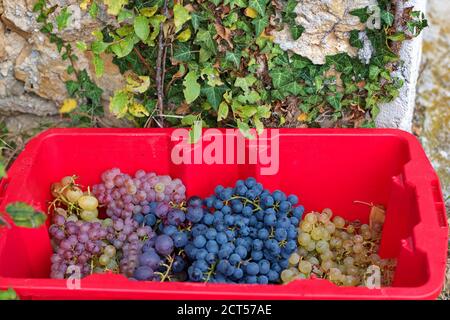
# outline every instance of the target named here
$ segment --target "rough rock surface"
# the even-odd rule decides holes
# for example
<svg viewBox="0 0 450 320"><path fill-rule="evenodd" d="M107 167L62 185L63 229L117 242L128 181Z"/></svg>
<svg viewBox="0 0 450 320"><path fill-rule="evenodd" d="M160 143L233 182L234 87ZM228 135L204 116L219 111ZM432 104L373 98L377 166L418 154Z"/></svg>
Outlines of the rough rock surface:
<svg viewBox="0 0 450 320"><path fill-rule="evenodd" d="M279 44L282 49L287 50L291 50L298 54L309 58L313 62L317 64L325 64L325 56L345 52L352 56L357 55L357 50L349 44L349 32L352 30L363 30L365 25L359 22L359 18L349 14L352 10L372 5L377 2L373 0L300 0L295 10L297 14L296 22L305 29L300 38L295 41L292 38L287 28L279 32L275 32L275 42Z"/></svg>
<svg viewBox="0 0 450 320"><path fill-rule="evenodd" d="M75 77L66 73L69 61L63 61L55 45L50 43L47 37L41 33L35 15L32 11L34 0L0 0L0 114L11 116L26 114L30 114L43 116L56 115L61 102L68 97L64 82ZM94 19L85 11L80 9L76 0L48 0L50 4L57 3L69 6L72 15L69 21L69 26L58 34L75 48L75 41L89 41L93 39L92 32L105 23L111 23L104 11L100 10L98 18ZM86 69L96 83L103 89L105 102L114 91L123 86L123 78L118 69L112 62L112 56L103 55L105 62L105 75L101 78L96 78L89 53L75 52L78 57L76 64L78 70ZM59 8L50 17L51 22L59 13ZM21 117L27 120L32 119L28 117ZM30 125L30 121L25 121Z"/></svg>

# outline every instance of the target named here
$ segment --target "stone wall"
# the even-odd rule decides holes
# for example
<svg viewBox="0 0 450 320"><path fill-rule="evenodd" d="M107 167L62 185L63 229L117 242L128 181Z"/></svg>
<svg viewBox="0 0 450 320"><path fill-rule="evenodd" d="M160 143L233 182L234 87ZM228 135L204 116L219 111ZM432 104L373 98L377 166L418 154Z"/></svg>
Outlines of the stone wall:
<svg viewBox="0 0 450 320"><path fill-rule="evenodd" d="M66 72L69 61L63 61L55 45L50 43L47 37L40 32L35 15L32 11L34 0L0 0L0 115L6 115L6 125L16 126L19 119L24 121L27 125L33 125L33 120L37 120L37 116L44 116L51 117L58 115L58 109L62 102L68 95L63 82L74 77ZM76 0L58 0L68 6L72 13L69 23L69 27L59 34L64 40L70 42L75 49L75 42L92 40L92 31L99 28L102 23L109 23L106 13L101 10L98 19L92 19L89 14L80 10ZM96 78L89 57L89 53L75 52L79 58L76 64L78 70L86 69L93 79L104 91L103 97L106 101L114 90L121 87L123 79L117 67L112 62L112 57L105 55L105 75L101 78ZM58 13L56 10L50 19L54 18ZM35 125L39 124L35 121Z"/></svg>
<svg viewBox="0 0 450 320"><path fill-rule="evenodd" d="M35 0L0 0L0 115L7 115L7 124L13 122L17 124L17 117L26 119L30 125L40 116L57 116L60 104L67 96L64 81L73 77L66 73L67 62L63 62L54 45L39 31L32 8ZM370 50L367 46L358 52L348 44L348 31L364 28L357 17L349 15L349 11L372 4L376 0L301 0L296 9L298 15L297 22L306 27L303 35L296 41L292 41L287 31L276 33L276 41L285 49L290 49L309 58L316 63L324 63L326 55L347 52L351 55L359 55L362 60L365 54L370 56ZM415 87L420 59L421 38L404 42L401 52L405 65L398 73L405 79L406 85L402 88L400 97L393 102L382 107L376 122L378 127L397 127L410 131L414 104ZM76 0L48 0L69 6L72 14L68 28L59 33L64 40L73 43L77 41L88 41L92 39L92 31L106 23L112 23L102 7L96 20L92 18L87 12L80 10ZM77 69L87 69L91 77L104 91L103 97L106 102L113 91L123 85L123 79L118 69L112 62L111 56L105 55L105 75L101 78L95 77L88 53L76 52L78 58ZM415 5L416 9L423 10L427 0L413 0L406 5ZM50 16L51 20L59 13L58 9Z"/></svg>

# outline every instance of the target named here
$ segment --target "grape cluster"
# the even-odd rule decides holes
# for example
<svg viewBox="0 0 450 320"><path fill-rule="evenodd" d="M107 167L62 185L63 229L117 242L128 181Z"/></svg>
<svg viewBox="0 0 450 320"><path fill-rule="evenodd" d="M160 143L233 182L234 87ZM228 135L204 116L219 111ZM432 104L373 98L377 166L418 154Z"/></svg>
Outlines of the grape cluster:
<svg viewBox="0 0 450 320"><path fill-rule="evenodd" d="M382 223L362 224L357 221L350 223L340 216L333 217L331 209L324 209L321 213L315 212L308 213L300 224L298 238L299 249L289 257L289 266L281 274L281 280L286 283L296 279L304 279L312 277L325 278L338 285L351 286L364 285L366 274L370 266L378 266L382 272L382 281L385 286L389 283L392 269L394 265L392 261L381 259L378 253L382 227Z"/></svg>
<svg viewBox="0 0 450 320"><path fill-rule="evenodd" d="M282 192L277 190L271 193L253 178L248 178L244 180L238 180L234 188L219 186L215 187L215 194L206 199L203 204L200 198L191 198L188 202L186 218L193 223L189 239L185 247L185 251L189 259L188 275L190 280L196 282L205 281L214 282L266 284L279 282L280 272L288 266L288 259L297 248L297 227L304 211L303 206L297 206L298 198L294 195L287 196Z"/></svg>
<svg viewBox="0 0 450 320"><path fill-rule="evenodd" d="M77 266L82 277L93 273L91 261L96 261L105 254L110 254L113 258L116 252L111 252L111 249L104 240L107 234L107 230L100 222L74 221L69 221L61 214L56 214L53 219L53 223L50 227L49 232L52 237L53 244L55 247L55 252L51 258L51 278L62 279L67 275L67 270L69 266ZM103 266L113 268L108 260Z"/></svg>
<svg viewBox="0 0 450 320"><path fill-rule="evenodd" d="M179 179L172 179L168 176L158 176L154 173L147 173L141 169L135 173L134 178L121 172L117 167L104 172L101 177L103 183L93 186L93 192L102 204L106 206L106 214L111 221L111 225L107 228L108 233L107 240L111 242L115 248L121 251L119 266L122 273L129 277L133 276L136 269L139 265L139 260L144 242L157 236L152 227L156 222L155 215L161 211L158 205L169 207L169 202L178 203L184 200L186 188Z"/></svg>

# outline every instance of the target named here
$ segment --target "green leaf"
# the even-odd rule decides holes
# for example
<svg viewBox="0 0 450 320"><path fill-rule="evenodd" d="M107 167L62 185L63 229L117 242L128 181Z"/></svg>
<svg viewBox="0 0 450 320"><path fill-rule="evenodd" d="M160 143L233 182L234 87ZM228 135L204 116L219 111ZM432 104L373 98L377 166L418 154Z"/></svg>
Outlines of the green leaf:
<svg viewBox="0 0 450 320"><path fill-rule="evenodd" d="M179 4L175 4L173 9L174 15L175 32L176 32L180 31L184 23L191 19L189 12L186 8Z"/></svg>
<svg viewBox="0 0 450 320"><path fill-rule="evenodd" d="M253 121L255 125L256 130L258 134L262 134L263 130L264 130L264 126L260 119L258 117L254 116L253 119Z"/></svg>
<svg viewBox="0 0 450 320"><path fill-rule="evenodd" d="M99 9L97 3L94 1L91 5L89 9L89 13L91 17L95 19L97 16Z"/></svg>
<svg viewBox="0 0 450 320"><path fill-rule="evenodd" d="M276 68L269 72L269 74L272 79L273 86L277 89L288 83L292 81L292 74L285 68Z"/></svg>
<svg viewBox="0 0 450 320"><path fill-rule="evenodd" d="M241 53L238 51L235 52L227 51L225 57L225 61L229 62L234 64L236 68L239 68L241 59Z"/></svg>
<svg viewBox="0 0 450 320"><path fill-rule="evenodd" d="M227 103L224 101L222 101L219 106L218 108L218 112L217 121L220 121L227 118L228 116L229 111L229 107Z"/></svg>
<svg viewBox="0 0 450 320"><path fill-rule="evenodd" d="M150 33L150 27L148 18L144 16L137 16L134 21L134 30L137 36L143 41L145 41L148 37Z"/></svg>
<svg viewBox="0 0 450 320"><path fill-rule="evenodd" d="M4 163L0 161L0 178L2 178L6 176L6 172Z"/></svg>
<svg viewBox="0 0 450 320"><path fill-rule="evenodd" d="M108 48L109 44L102 41L93 41L91 45L91 49L94 54L99 54L103 52Z"/></svg>
<svg viewBox="0 0 450 320"><path fill-rule="evenodd" d="M250 128L248 124L238 119L237 120L237 125L239 129L243 136L251 140L256 138L252 135L250 131Z"/></svg>
<svg viewBox="0 0 450 320"><path fill-rule="evenodd" d="M341 102L343 95L342 93L336 93L335 95L331 96L327 96L326 100L327 100L334 109L338 111L341 110Z"/></svg>
<svg viewBox="0 0 450 320"><path fill-rule="evenodd" d="M368 12L367 11L368 7L363 7L365 8L354 9L356 10L350 11L350 13L351 15L359 17L359 18L362 23L366 23L370 16Z"/></svg>
<svg viewBox="0 0 450 320"><path fill-rule="evenodd" d="M337 55L327 56L326 58L326 62L329 66L334 65L336 70L345 74L347 74L351 72L353 68L351 58L345 53L335 54Z"/></svg>
<svg viewBox="0 0 450 320"><path fill-rule="evenodd" d="M93 63L95 71L95 73L97 77L101 77L103 75L104 71L104 62L98 54L94 54L93 59Z"/></svg>
<svg viewBox="0 0 450 320"><path fill-rule="evenodd" d="M294 40L298 40L301 36L304 31L305 30L303 26L299 25L292 25L294 26L290 26L290 32L293 39Z"/></svg>
<svg viewBox="0 0 450 320"><path fill-rule="evenodd" d="M119 58L125 57L126 56L132 51L135 44L135 43L139 41L138 38L133 35L132 35L127 36L127 37L112 45L111 44L111 49L115 55Z"/></svg>
<svg viewBox="0 0 450 320"><path fill-rule="evenodd" d="M369 79L374 80L376 80L381 70L378 66L374 65L370 65L369 68Z"/></svg>
<svg viewBox="0 0 450 320"><path fill-rule="evenodd" d="M250 0L249 2L249 6L257 11L261 17L264 17L265 15L266 7L269 1L270 0Z"/></svg>
<svg viewBox="0 0 450 320"><path fill-rule="evenodd" d="M184 87L183 91L185 99L187 103L191 103L195 101L198 97L200 94L200 89L201 89L200 85L197 81L199 77L198 73L195 71L190 70L187 74L184 79L183 83Z"/></svg>
<svg viewBox="0 0 450 320"><path fill-rule="evenodd" d="M350 36L349 41L351 46L361 49L363 47L363 43L359 38L359 30L354 30L350 31Z"/></svg>
<svg viewBox="0 0 450 320"><path fill-rule="evenodd" d="M46 219L46 215L40 212L35 210L34 208L27 204L22 202L17 202L10 204L6 207L6 211L14 222L14 224L21 227L36 228L40 226L44 223Z"/></svg>
<svg viewBox="0 0 450 320"><path fill-rule="evenodd" d="M71 80L67 80L65 84L66 84L66 88L68 92L69 96L73 97L75 93L79 90L80 86L79 82Z"/></svg>
<svg viewBox="0 0 450 320"><path fill-rule="evenodd" d="M68 21L72 14L71 13L68 9L67 7L66 7L62 9L58 16L57 15L55 19L56 21L58 30L60 31L66 28L68 24Z"/></svg>
<svg viewBox="0 0 450 320"><path fill-rule="evenodd" d="M237 87L241 88L244 92L248 92L250 90L249 88L255 83L257 79L252 75L249 75L245 77L240 77L236 78L235 84L233 84Z"/></svg>
<svg viewBox="0 0 450 320"><path fill-rule="evenodd" d="M191 46L188 44L182 43L180 43L174 46L173 58L177 61L183 62L187 62L191 60L192 58Z"/></svg>
<svg viewBox="0 0 450 320"><path fill-rule="evenodd" d="M0 290L0 301L15 300L19 300L19 297L15 291L11 288L10 288L6 290Z"/></svg>
<svg viewBox="0 0 450 320"><path fill-rule="evenodd" d="M251 23L255 28L255 36L258 37L265 29L269 24L269 20L267 16L265 16L265 17L253 19Z"/></svg>
<svg viewBox="0 0 450 320"><path fill-rule="evenodd" d="M392 26L392 25L394 21L394 15L388 11L382 10L381 13L381 17L382 21L387 25L385 26Z"/></svg>
<svg viewBox="0 0 450 320"><path fill-rule="evenodd" d="M191 23L195 31L197 31L199 28L201 22L206 20L200 13L196 12L192 12L191 15Z"/></svg>
<svg viewBox="0 0 450 320"><path fill-rule="evenodd" d="M394 41L404 41L406 38L406 36L404 32L396 32L396 33L389 36L387 36L387 39Z"/></svg>
<svg viewBox="0 0 450 320"><path fill-rule="evenodd" d="M189 132L189 142L192 144L194 144L198 142L201 136L202 130L202 121L200 120L196 120L191 127L191 129Z"/></svg>
<svg viewBox="0 0 450 320"><path fill-rule="evenodd" d="M216 111L219 105L222 100L223 96L227 89L227 87L223 86L217 86L213 87L209 86L206 86L201 89L202 94L206 96L207 100Z"/></svg>
<svg viewBox="0 0 450 320"><path fill-rule="evenodd" d="M132 19L134 16L133 12L125 9L122 9L119 13L117 19L118 22L121 23L125 21L125 20Z"/></svg>
<svg viewBox="0 0 450 320"><path fill-rule="evenodd" d="M209 30L203 29L199 29L195 41L196 43L203 44L208 51L210 51L215 54L217 52L216 43L213 38L213 33Z"/></svg>
<svg viewBox="0 0 450 320"><path fill-rule="evenodd" d="M117 117L119 118L124 117L128 110L129 98L129 97L127 92L123 90L120 90L115 92L113 97L110 98L110 107L109 105L110 111Z"/></svg>

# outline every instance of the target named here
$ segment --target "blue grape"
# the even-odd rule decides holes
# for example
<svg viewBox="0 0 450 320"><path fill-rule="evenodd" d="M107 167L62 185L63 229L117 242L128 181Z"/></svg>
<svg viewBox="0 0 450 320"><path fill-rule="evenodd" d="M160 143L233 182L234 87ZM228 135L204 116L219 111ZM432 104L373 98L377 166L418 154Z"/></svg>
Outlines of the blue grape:
<svg viewBox="0 0 450 320"><path fill-rule="evenodd" d="M225 229L225 233L229 241L233 240L234 239L236 235L234 230L227 229L226 231Z"/></svg>
<svg viewBox="0 0 450 320"><path fill-rule="evenodd" d="M226 205L224 205L221 210L224 215L230 214L232 211L230 206Z"/></svg>
<svg viewBox="0 0 450 320"><path fill-rule="evenodd" d="M207 271L209 266L207 262L205 260L201 259L197 260L196 260L194 264L195 268L196 268L202 271L202 272L206 272Z"/></svg>
<svg viewBox="0 0 450 320"><path fill-rule="evenodd" d="M209 228L206 233L205 235L207 239L212 240L216 238L217 233L216 229L212 228Z"/></svg>
<svg viewBox="0 0 450 320"><path fill-rule="evenodd" d="M263 259L258 262L259 268L259 272L264 275L269 273L270 269L270 262L268 260L264 259Z"/></svg>
<svg viewBox="0 0 450 320"><path fill-rule="evenodd" d="M275 231L275 239L278 241L282 241L287 239L287 233L286 229L282 228L277 228Z"/></svg>
<svg viewBox="0 0 450 320"><path fill-rule="evenodd" d="M146 215L144 220L145 224L145 225L150 226L154 226L156 223L157 219L155 215L153 214L149 214L147 215Z"/></svg>
<svg viewBox="0 0 450 320"><path fill-rule="evenodd" d="M252 284L256 284L257 282L257 277L255 276L247 276L245 279L245 283Z"/></svg>
<svg viewBox="0 0 450 320"><path fill-rule="evenodd" d="M261 228L263 229L259 229L258 234L258 238L262 240L265 240L269 238L269 231L267 229Z"/></svg>
<svg viewBox="0 0 450 320"><path fill-rule="evenodd" d="M143 281L144 280L150 280L153 276L153 271L150 267L144 266L140 266L142 267L138 267L134 272L134 278L137 280Z"/></svg>
<svg viewBox="0 0 450 320"><path fill-rule="evenodd" d="M214 202L214 208L218 210L222 209L224 205L222 200L216 199Z"/></svg>
<svg viewBox="0 0 450 320"><path fill-rule="evenodd" d="M204 215L203 219L203 223L207 225L212 225L214 221L214 215L210 214L212 213L208 213Z"/></svg>
<svg viewBox="0 0 450 320"><path fill-rule="evenodd" d="M185 266L186 266L186 262L179 256L175 256L174 261L172 267L172 269L174 273L178 273L184 270Z"/></svg>
<svg viewBox="0 0 450 320"><path fill-rule="evenodd" d="M216 267L217 271L223 273L221 274L225 274L227 269L231 266L228 260L225 260L223 259L219 261Z"/></svg>
<svg viewBox="0 0 450 320"><path fill-rule="evenodd" d="M296 205L297 205L298 201L298 197L295 195L289 195L287 198L287 199L293 206Z"/></svg>
<svg viewBox="0 0 450 320"><path fill-rule="evenodd" d="M231 226L233 225L235 220L234 218L235 217L231 215L227 215L224 217L224 221L227 226Z"/></svg>
<svg viewBox="0 0 450 320"><path fill-rule="evenodd" d="M247 255L248 251L247 250L244 246L240 245L235 248L235 252L242 258L240 259L245 259Z"/></svg>
<svg viewBox="0 0 450 320"><path fill-rule="evenodd" d="M159 266L161 262L160 256L153 251L148 251L139 256L139 262L141 266L147 266L154 270L156 270Z"/></svg>
<svg viewBox="0 0 450 320"><path fill-rule="evenodd" d="M196 253L195 258L198 260L204 260L206 257L208 253L208 251L207 250L202 248L203 249L199 249Z"/></svg>
<svg viewBox="0 0 450 320"><path fill-rule="evenodd" d="M264 275L262 275L258 276L258 278L257 283L260 284L268 284L269 282L269 281L268 277Z"/></svg>
<svg viewBox="0 0 450 320"><path fill-rule="evenodd" d="M275 226L276 222L276 215L274 214L267 214L264 218L264 224L267 226Z"/></svg>
<svg viewBox="0 0 450 320"><path fill-rule="evenodd" d="M187 206L192 207L201 207L203 203L202 199L200 197L196 196L193 196L189 198L187 202Z"/></svg>
<svg viewBox="0 0 450 320"><path fill-rule="evenodd" d="M270 270L268 274L267 275L268 278L270 282L278 282L279 280L279 272L273 271L275 270Z"/></svg>
<svg viewBox="0 0 450 320"><path fill-rule="evenodd" d="M236 186L236 193L240 196L245 196L246 193L248 189L247 188L245 185L239 185L241 186Z"/></svg>
<svg viewBox="0 0 450 320"><path fill-rule="evenodd" d="M243 207L244 207L242 202L240 201L235 201L233 202L231 207L234 213L240 213L242 211Z"/></svg>
<svg viewBox="0 0 450 320"><path fill-rule="evenodd" d="M193 241L194 246L199 249L204 247L206 243L207 240L206 239L203 235L199 235L195 237Z"/></svg>
<svg viewBox="0 0 450 320"><path fill-rule="evenodd" d="M245 184L248 188L252 188L255 184L256 185L257 182L255 178L251 177L250 177L245 180Z"/></svg>
<svg viewBox="0 0 450 320"><path fill-rule="evenodd" d="M164 227L163 232L166 235L171 236L175 234L178 230L177 229L174 225L169 225Z"/></svg>
<svg viewBox="0 0 450 320"><path fill-rule="evenodd" d="M288 201L281 201L279 205L279 210L282 212L287 213L291 208L291 203Z"/></svg>
<svg viewBox="0 0 450 320"><path fill-rule="evenodd" d="M187 209L186 218L190 221L194 223L197 223L201 221L203 217L204 213L203 208L199 207L188 207Z"/></svg>
<svg viewBox="0 0 450 320"><path fill-rule="evenodd" d="M227 241L228 243L228 239L225 233L223 232L219 232L218 234L217 232L216 239L217 243L221 245L226 243Z"/></svg>
<svg viewBox="0 0 450 320"><path fill-rule="evenodd" d="M263 198L262 199L262 205L266 207L272 207L274 204L274 200L272 196L269 195Z"/></svg>
<svg viewBox="0 0 450 320"><path fill-rule="evenodd" d="M185 247L188 242L188 236L186 232L181 232L181 231L174 234L173 237L174 244L176 248L181 248Z"/></svg>
<svg viewBox="0 0 450 320"><path fill-rule="evenodd" d="M170 254L173 250L173 241L171 237L167 235L163 234L157 237L155 241L155 248L157 252L165 256Z"/></svg>
<svg viewBox="0 0 450 320"><path fill-rule="evenodd" d="M216 197L212 196L210 197L205 200L205 204L208 208L212 208L215 200L215 198Z"/></svg>
<svg viewBox="0 0 450 320"><path fill-rule="evenodd" d="M242 278L244 274L243 270L239 268L235 268L234 270L233 277L234 278L237 280L238 280Z"/></svg>
<svg viewBox="0 0 450 320"><path fill-rule="evenodd" d="M191 232L193 237L195 237L199 235L203 235L207 232L208 228L206 225L202 224L197 224L193 226Z"/></svg>
<svg viewBox="0 0 450 320"><path fill-rule="evenodd" d="M275 202L280 202L284 200L285 196L286 195L282 192L278 190L275 190L272 194L272 196Z"/></svg>
<svg viewBox="0 0 450 320"><path fill-rule="evenodd" d="M251 252L251 256L252 260L257 261L261 260L264 256L263 252L261 251L254 250Z"/></svg>
<svg viewBox="0 0 450 320"><path fill-rule="evenodd" d="M234 266L235 265L236 265L241 261L241 257L238 254L234 253L230 255L229 260L230 264Z"/></svg>
<svg viewBox="0 0 450 320"><path fill-rule="evenodd" d="M198 282L202 280L203 278L203 273L200 269L192 267L191 265L188 269L188 272L189 278L191 281Z"/></svg>
<svg viewBox="0 0 450 320"><path fill-rule="evenodd" d="M254 250L260 251L262 250L264 245L263 241L262 241L259 239L255 239L252 244L253 251Z"/></svg>
<svg viewBox="0 0 450 320"><path fill-rule="evenodd" d="M179 209L174 209L170 211L169 212L167 216L167 222L172 225L177 226L181 224L185 221L186 217L183 211Z"/></svg>
<svg viewBox="0 0 450 320"><path fill-rule="evenodd" d="M139 225L143 223L144 221L144 215L140 214L142 213L136 213L138 214L134 214L133 218Z"/></svg>
<svg viewBox="0 0 450 320"><path fill-rule="evenodd" d="M208 252L213 253L218 253L219 249L219 246L215 240L208 240L205 247Z"/></svg>
<svg viewBox="0 0 450 320"><path fill-rule="evenodd" d="M221 185L218 185L216 186L214 191L216 195L219 195L224 189L225 188Z"/></svg>
<svg viewBox="0 0 450 320"><path fill-rule="evenodd" d="M217 259L217 257L216 253L210 252L206 255L205 260L206 262L211 265L215 263Z"/></svg>

